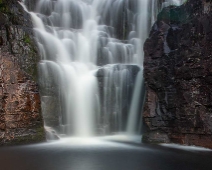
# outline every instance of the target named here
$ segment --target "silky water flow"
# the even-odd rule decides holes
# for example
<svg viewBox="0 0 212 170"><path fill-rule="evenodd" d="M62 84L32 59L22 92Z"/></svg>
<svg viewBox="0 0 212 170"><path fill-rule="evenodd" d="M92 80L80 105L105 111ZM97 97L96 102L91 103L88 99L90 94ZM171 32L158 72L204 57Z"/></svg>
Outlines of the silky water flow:
<svg viewBox="0 0 212 170"><path fill-rule="evenodd" d="M143 44L147 37L151 26L154 22L161 7L169 5L179 5L184 2L180 0L165 0L163 4L159 4L158 0L56 0L39 0L35 9L33 12L28 11L31 15L34 26L35 37L40 51L41 57L39 65L39 80L41 96L43 117L47 131L51 131L55 133L59 136L75 136L84 137L100 135L108 135L120 132L124 132L131 135L138 133L141 126L141 112L145 94L143 79ZM50 138L55 135L49 135Z"/></svg>

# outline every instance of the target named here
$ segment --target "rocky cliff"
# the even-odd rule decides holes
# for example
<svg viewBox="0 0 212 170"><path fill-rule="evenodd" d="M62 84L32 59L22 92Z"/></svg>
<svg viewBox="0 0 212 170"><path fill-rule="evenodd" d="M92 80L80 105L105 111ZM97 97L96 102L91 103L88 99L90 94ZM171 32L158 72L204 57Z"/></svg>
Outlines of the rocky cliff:
<svg viewBox="0 0 212 170"><path fill-rule="evenodd" d="M36 142L44 140L44 134L43 123L41 113L41 107L37 81L37 64L39 57L37 46L33 38L33 33L31 20L29 14L25 12L17 0L0 0L0 102L0 145L7 144Z"/></svg>
<svg viewBox="0 0 212 170"><path fill-rule="evenodd" d="M179 7L173 6L168 7L162 10L158 16L157 21L152 28L150 35L145 44L144 48L145 54L144 73L147 89L147 99L144 110L144 129L145 133L143 139L144 142L153 142L177 143L181 144L202 146L212 148L212 61L212 2L208 0L188 0L185 4Z"/></svg>

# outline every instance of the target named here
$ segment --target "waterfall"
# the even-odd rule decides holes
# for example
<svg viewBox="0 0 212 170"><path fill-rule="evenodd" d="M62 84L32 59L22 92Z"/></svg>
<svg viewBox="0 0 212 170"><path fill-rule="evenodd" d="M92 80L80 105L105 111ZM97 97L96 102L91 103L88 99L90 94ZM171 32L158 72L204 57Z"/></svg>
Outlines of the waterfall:
<svg viewBox="0 0 212 170"><path fill-rule="evenodd" d="M138 120L141 115L142 104L141 99L144 95L142 95L143 81L143 52L142 47L148 35L150 27L154 22L159 9L158 1L154 0L56 0L39 0L36 7L35 11L30 11L31 16L33 21L36 38L41 55L41 59L39 65L39 80L43 113L45 124L62 136L84 136L105 135L120 132L127 132L131 134L135 133L139 126ZM177 0L164 1L164 7L168 3L178 3Z"/></svg>
<svg viewBox="0 0 212 170"><path fill-rule="evenodd" d="M163 5L162 3L162 7L166 7L171 5L175 5L178 6L182 4L188 0L164 0Z"/></svg>

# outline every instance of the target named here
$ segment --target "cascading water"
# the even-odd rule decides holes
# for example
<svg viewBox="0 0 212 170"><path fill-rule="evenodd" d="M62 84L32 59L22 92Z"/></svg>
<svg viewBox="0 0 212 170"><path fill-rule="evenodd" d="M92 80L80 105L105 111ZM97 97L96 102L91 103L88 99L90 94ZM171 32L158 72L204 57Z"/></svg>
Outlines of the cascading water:
<svg viewBox="0 0 212 170"><path fill-rule="evenodd" d="M164 0L162 7L166 7L171 5L175 5L178 6L182 4L188 0Z"/></svg>
<svg viewBox="0 0 212 170"><path fill-rule="evenodd" d="M132 134L137 131L139 123L138 121L141 110L141 100L143 84L142 72L143 56L142 46L145 40L148 36L149 27L155 19L156 13L160 10L154 10L158 5L155 0L66 0L39 0L35 12L30 12L33 20L36 37L42 58L39 65L40 77L40 83L42 99L42 108L45 120L45 124L55 129L58 134L81 136L90 136L98 134L109 134L112 132L127 132ZM149 6L151 6L151 18L149 15ZM52 110L49 107L57 108Z"/></svg>

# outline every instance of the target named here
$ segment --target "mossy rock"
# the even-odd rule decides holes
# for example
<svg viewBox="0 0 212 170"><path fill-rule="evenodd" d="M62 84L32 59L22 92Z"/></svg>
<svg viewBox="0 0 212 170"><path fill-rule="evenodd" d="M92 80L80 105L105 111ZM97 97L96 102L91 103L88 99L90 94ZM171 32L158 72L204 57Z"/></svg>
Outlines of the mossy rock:
<svg viewBox="0 0 212 170"><path fill-rule="evenodd" d="M167 23L176 24L182 23L183 24L188 23L189 21L190 14L183 8L181 8L183 7L173 6L174 5L167 7L162 10L158 15L158 16L157 20L159 21L163 21Z"/></svg>
<svg viewBox="0 0 212 170"><path fill-rule="evenodd" d="M24 136L15 137L13 140L7 141L1 145L11 146L9 145L20 145L29 144L38 143L45 142L46 140L45 134L45 130L44 127L39 127L34 131L36 131L35 134L28 135Z"/></svg>

